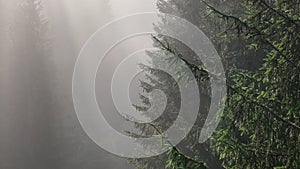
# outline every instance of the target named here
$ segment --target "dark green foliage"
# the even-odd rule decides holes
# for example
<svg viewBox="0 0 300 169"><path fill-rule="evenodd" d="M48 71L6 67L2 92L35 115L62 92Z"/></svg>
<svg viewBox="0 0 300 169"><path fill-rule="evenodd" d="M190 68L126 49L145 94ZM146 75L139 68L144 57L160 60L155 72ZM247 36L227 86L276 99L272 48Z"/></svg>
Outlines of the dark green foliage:
<svg viewBox="0 0 300 169"><path fill-rule="evenodd" d="M237 31L237 35L241 36L251 42L251 46L265 51L264 64L256 71L249 71L233 69L229 75L231 80L230 85L231 92L227 102L227 107L224 113L224 123L214 138L214 146L224 161L224 165L228 168L300 168L300 142L299 138L300 130L300 123L299 116L300 108L299 95L300 91L299 78L299 47L300 42L299 27L300 10L298 1L282 1L278 0L269 2L261 0L255 1L246 1L245 5L248 15L242 18L224 14L211 6L209 7L215 14L231 24L231 28Z"/></svg>
<svg viewBox="0 0 300 169"><path fill-rule="evenodd" d="M300 88L299 55L300 45L299 38L300 2L296 0L287 1L283 0L247 0L241 2L244 4L227 3L232 5L225 6L213 1L205 3L211 13L221 18L221 20L215 17L209 19L201 17L200 1L159 1L158 6L164 12L177 11L171 14L177 14L200 26L213 42L224 61L227 72L228 88L229 92L225 110L223 114L223 120L218 130L210 142L204 145L195 143L191 145L190 143L195 141L205 118L205 113L199 113L199 119L193 129L184 142L184 150L190 150L200 156L213 156L213 151L217 153L223 162L223 167L240 169L249 168L300 168ZM159 64L159 55L168 53L172 53L178 59L182 60L192 69L201 89L207 80L208 74L198 61L193 59L193 54L183 45L169 38L155 37L155 44L163 50L159 54L149 53L157 58L155 63ZM171 147L168 157L167 168L202 168L206 166L201 161L210 162L206 158L198 158L192 159L177 149L177 147ZM150 168L155 165L157 169L162 166L157 160L166 160L166 155L155 158L143 160L142 168ZM159 72L155 73L151 72L149 77L163 77ZM210 88L204 87L200 93L204 94ZM177 106L178 100L174 99L172 104ZM158 29L163 29L163 25L159 25ZM166 78L156 79L160 82ZM151 87L143 86L150 91ZM235 10L238 5L241 10ZM161 122L166 123L164 117ZM231 59L237 56L240 59ZM219 37L215 36L218 32Z"/></svg>
<svg viewBox="0 0 300 169"><path fill-rule="evenodd" d="M171 147L168 153L169 156L167 161L166 168L175 169L207 169L207 167L205 163L199 161L186 156L183 153L179 152L177 148L175 147Z"/></svg>

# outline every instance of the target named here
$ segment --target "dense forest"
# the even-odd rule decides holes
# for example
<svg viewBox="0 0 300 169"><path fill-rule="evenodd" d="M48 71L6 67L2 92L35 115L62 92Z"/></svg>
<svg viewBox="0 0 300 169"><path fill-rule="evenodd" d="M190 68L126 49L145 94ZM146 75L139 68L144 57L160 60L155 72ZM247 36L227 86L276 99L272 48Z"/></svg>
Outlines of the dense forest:
<svg viewBox="0 0 300 169"><path fill-rule="evenodd" d="M130 160L139 168L170 168L174 169L185 168L197 169L208 168L299 168L300 149L299 132L299 96L300 92L299 77L299 53L300 43L299 34L300 14L299 1L292 1L273 0L217 1L211 0L203 1L193 0L189 1L173 0L160 0L157 4L160 11L185 18L203 30L214 44L222 58L226 68L228 95L225 110L222 115L222 121L213 137L203 144L197 144L197 132L203 125L207 108L209 103L203 103L196 124L185 140L177 146L170 146L169 153L148 159ZM162 51L155 53L148 52L154 62L153 68L145 67L152 83L141 83L147 92L154 89L164 87L164 91L168 94L171 104L165 110L165 115L160 121L156 121L155 125L162 130L175 116L173 112L177 110L180 102L176 93L176 86L172 87L167 83L173 80L165 74L155 71L155 64L159 64L159 56L170 52L174 54L175 58L189 63L189 67L194 70L194 74L198 80L201 97L210 99L209 88L206 83L210 77L204 66L194 60L194 53L184 45L173 39L158 36L153 38L155 45L160 47ZM154 130L152 126L136 125L146 133ZM156 28L164 30L164 22ZM149 104L148 99L141 97L144 101L145 105ZM137 107L142 112L144 107Z"/></svg>
<svg viewBox="0 0 300 169"><path fill-rule="evenodd" d="M18 0L6 1L0 0L0 169L15 169L19 168L30 169L100 169L104 168L171 169L300 169L300 0L159 0L142 2L107 0L68 1ZM137 111L149 117L156 116L147 113L152 105L150 93L157 89L163 90L168 103L160 117L150 123L133 123L134 132L122 131L123 127L112 102L105 100L111 93L111 86L95 89L97 98L105 107L109 123L117 125L114 129L134 137L150 137L154 135L161 137L161 144L168 150L161 155L145 158L122 158L105 151L88 137L77 119L72 97L72 79L76 58L91 35L114 19L138 12L149 12L151 2L156 9L161 22L153 24L153 28L157 33L150 36L150 42L155 50L147 50L146 54L151 60L149 65L143 64L137 65L147 76L138 80L139 86L144 93L138 93L139 89L133 89L142 104L131 104ZM216 130L210 138L204 142L199 141L199 136L205 124L211 105L212 96L211 79L217 79L218 75L213 74L188 46L179 40L161 34L169 25L166 15L173 15L184 19L194 25L206 35L221 58L226 77L227 96L222 107L221 120ZM173 145L163 134L177 118L182 105L178 81L190 81L184 68L175 65L177 79L159 69L164 62L171 64L180 63L187 65L197 83L198 90L191 93L199 93L201 101L195 124L183 140L177 145ZM117 61L117 57L107 61L106 67L99 74L106 77L96 77L95 84L108 85L110 76ZM138 43L143 44L142 40L132 43L125 44L120 51L113 53L121 56L127 47L130 48ZM150 145L142 140L139 144L155 149L157 145ZM140 4L144 4L143 8L136 10ZM177 33L184 34L184 29ZM171 56L167 61L164 56ZM134 12L128 13L128 8ZM164 101L155 100L159 103Z"/></svg>

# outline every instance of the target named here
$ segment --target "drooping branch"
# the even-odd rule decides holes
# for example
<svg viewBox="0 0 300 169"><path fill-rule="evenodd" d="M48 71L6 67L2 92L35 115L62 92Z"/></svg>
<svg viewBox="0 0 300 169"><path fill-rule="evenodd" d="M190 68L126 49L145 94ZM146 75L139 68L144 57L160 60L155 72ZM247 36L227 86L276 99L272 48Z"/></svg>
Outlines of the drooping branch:
<svg viewBox="0 0 300 169"><path fill-rule="evenodd" d="M185 59L180 55L179 55L168 45L164 44L161 40L154 36L153 35L154 40L158 42L161 46L162 49L167 51L178 57L180 59L185 62L188 66L190 66L194 69L196 69L201 72L205 71L205 75L210 75L209 72L200 66L190 63ZM266 106L254 101L251 101L251 103L255 104L255 105L260 107L271 114L277 119L282 122L300 131L300 127L294 123L291 122L286 120L280 116L275 113L276 111ZM248 96L239 92L234 88L232 84L228 84L228 83L226 84L229 89L237 94L238 94L245 99L249 100ZM214 78L217 78L217 76L214 76ZM181 56L182 57L179 57L177 56Z"/></svg>
<svg viewBox="0 0 300 169"><path fill-rule="evenodd" d="M282 13L279 11L278 11L272 7L264 0L260 0L258 1L268 9L274 13L278 15L283 18L289 22L293 24L297 27L299 27L299 24L294 20L288 16L283 13Z"/></svg>
<svg viewBox="0 0 300 169"><path fill-rule="evenodd" d="M188 156L183 153L174 145L169 141L167 139L162 131L155 125L151 123L148 124L152 127L153 127L156 132L162 137L163 141L167 141L166 142L170 147L170 151L174 151L175 153L179 155L183 158L191 162L199 165L204 169L204 168L207 169L206 164L197 160L194 159Z"/></svg>
<svg viewBox="0 0 300 169"><path fill-rule="evenodd" d="M211 11L221 18L227 21L229 20L233 20L236 26L235 28L239 30L237 31L240 31L240 28L244 28L250 32L248 33L250 33L255 36L267 37L267 35L257 28L257 27L249 25L246 21L243 21L239 18L235 16L229 15L226 14L216 9L212 6L204 1L203 1L208 7ZM278 48L266 38L258 38L259 41L263 43L265 43L273 49L289 63L295 67L297 67L297 65L293 62Z"/></svg>

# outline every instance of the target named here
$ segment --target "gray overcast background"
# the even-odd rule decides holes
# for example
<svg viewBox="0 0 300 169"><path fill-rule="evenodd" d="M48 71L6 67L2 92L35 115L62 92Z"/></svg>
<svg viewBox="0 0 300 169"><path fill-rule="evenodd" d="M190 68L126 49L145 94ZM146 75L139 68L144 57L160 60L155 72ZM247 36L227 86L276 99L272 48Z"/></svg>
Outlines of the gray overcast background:
<svg viewBox="0 0 300 169"><path fill-rule="evenodd" d="M75 62L81 48L89 37L100 27L112 20L120 17L139 12L149 12L156 11L156 7L155 0L112 0L108 1L102 0L43 0L43 12L48 21L49 31L48 33L51 38L52 57L33 59L26 55L21 57L16 57L10 54L6 45L13 42L7 42L4 38L10 36L8 31L12 28L11 23L15 18L15 13L16 4L22 0L0 0L0 37L4 37L0 41L0 169L108 169L112 168L121 169L133 168L126 160L110 154L101 149L88 138L82 129L76 117L73 106L72 99L72 75ZM19 40L30 42L30 36L20 34L16 35ZM44 63L43 67L39 63ZM118 123L112 119L112 122Z"/></svg>

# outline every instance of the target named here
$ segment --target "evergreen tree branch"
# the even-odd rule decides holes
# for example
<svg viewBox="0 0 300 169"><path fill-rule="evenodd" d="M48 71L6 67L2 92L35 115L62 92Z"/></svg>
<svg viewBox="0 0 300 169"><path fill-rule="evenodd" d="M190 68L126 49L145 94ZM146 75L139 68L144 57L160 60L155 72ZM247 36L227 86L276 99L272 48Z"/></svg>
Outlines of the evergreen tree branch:
<svg viewBox="0 0 300 169"><path fill-rule="evenodd" d="M285 19L289 22L293 24L294 24L298 29L299 25L296 21L292 19L288 16L280 12L273 8L264 0L259 0L261 4L263 4L266 8L270 10L274 13L280 16Z"/></svg>
<svg viewBox="0 0 300 169"><path fill-rule="evenodd" d="M239 23L236 25L239 25L245 28L255 36L267 37L265 34L256 27L254 26L250 26L247 22L243 21L239 18L235 16L229 15L226 14L218 10L212 6L207 3L208 2L203 1L213 13L217 14L219 17L227 21L231 19L232 20L236 23ZM273 49L280 55L289 63L295 67L297 67L297 65L293 62L279 49L272 43L266 38L259 38L257 39L263 43L265 43L268 45ZM237 27L238 31L240 31L240 29L241 28Z"/></svg>
<svg viewBox="0 0 300 169"><path fill-rule="evenodd" d="M156 132L161 136L164 141L166 141L169 146L170 144L170 149L174 151L178 154L182 156L185 159L201 166L206 166L206 164L202 162L196 160L188 156L187 156L183 153L174 145L169 141L167 139L164 135L164 133L155 125L151 123L148 124L152 127L153 127Z"/></svg>
<svg viewBox="0 0 300 169"><path fill-rule="evenodd" d="M170 46L165 44L160 40L157 37L153 36L154 39L161 45L162 49L167 51L171 53L176 56L183 61L189 66L193 69L195 69L201 72L205 71L205 75L210 75L209 72L201 67L191 63L185 59L180 55L177 54L174 50L170 48ZM254 104L262 108L270 113L277 119L300 131L300 127L297 125L284 119L275 113L277 111L275 111L270 108L266 106L261 104L254 101L250 101ZM239 92L231 85L226 84L228 88L235 92L237 94L238 94L244 98L244 99L251 100L250 98L249 98L245 95L240 92ZM216 76L214 76L214 78L219 78Z"/></svg>

